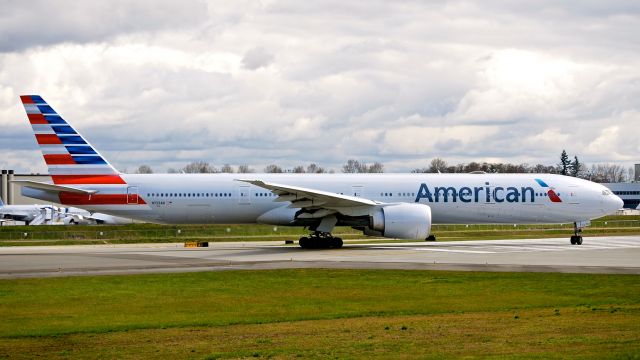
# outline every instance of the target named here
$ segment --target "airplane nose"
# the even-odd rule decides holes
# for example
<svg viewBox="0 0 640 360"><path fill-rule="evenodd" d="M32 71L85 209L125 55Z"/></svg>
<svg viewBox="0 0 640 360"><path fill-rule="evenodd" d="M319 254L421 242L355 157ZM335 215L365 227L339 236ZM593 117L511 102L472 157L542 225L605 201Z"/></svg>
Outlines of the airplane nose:
<svg viewBox="0 0 640 360"><path fill-rule="evenodd" d="M612 195L610 203L611 201L612 209L614 210L618 210L623 208L624 207L624 203L622 199L619 197L615 195Z"/></svg>

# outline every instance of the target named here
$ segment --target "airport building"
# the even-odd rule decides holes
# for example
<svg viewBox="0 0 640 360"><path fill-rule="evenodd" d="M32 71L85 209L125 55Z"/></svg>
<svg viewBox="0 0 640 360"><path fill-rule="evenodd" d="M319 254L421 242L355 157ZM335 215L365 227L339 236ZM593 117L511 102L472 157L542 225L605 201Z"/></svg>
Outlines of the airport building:
<svg viewBox="0 0 640 360"><path fill-rule="evenodd" d="M17 184L11 183L11 181L18 180L26 180L40 182L53 182L50 176L46 174L15 174L13 170L0 170L0 198L4 204L11 205L26 205L41 204L42 201L22 196L21 193L21 186Z"/></svg>
<svg viewBox="0 0 640 360"><path fill-rule="evenodd" d="M603 185L609 188L614 194L619 196L623 200L625 209L637 209L640 205L640 182L635 182L633 183L604 183Z"/></svg>

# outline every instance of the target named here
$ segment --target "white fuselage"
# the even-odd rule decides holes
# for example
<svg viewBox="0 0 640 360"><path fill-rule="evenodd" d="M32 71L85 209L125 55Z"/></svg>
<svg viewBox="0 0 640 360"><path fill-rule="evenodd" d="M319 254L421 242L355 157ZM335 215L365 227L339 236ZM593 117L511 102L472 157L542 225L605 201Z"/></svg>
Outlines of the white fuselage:
<svg viewBox="0 0 640 360"><path fill-rule="evenodd" d="M270 191L238 180L256 179L368 199L381 203L417 203L430 205L433 223L563 223L589 220L611 213L620 208L622 201L601 185L577 178L547 174L129 174L121 174L127 185L93 185L86 188L98 189L99 193L120 192L126 187L132 203L139 202L140 206L112 205L73 205L93 211L145 221L170 224L197 223L259 223L262 215L278 207L287 207L290 203L273 201L278 197ZM548 193L550 189L560 198L560 202L553 202ZM39 197L32 192L26 196ZM547 186L542 186L538 180Z"/></svg>

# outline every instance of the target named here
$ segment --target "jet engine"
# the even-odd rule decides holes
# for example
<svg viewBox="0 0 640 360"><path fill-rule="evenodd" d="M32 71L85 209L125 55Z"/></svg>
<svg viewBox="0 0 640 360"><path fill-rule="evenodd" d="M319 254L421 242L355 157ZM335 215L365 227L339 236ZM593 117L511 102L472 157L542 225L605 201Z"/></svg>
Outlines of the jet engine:
<svg viewBox="0 0 640 360"><path fill-rule="evenodd" d="M375 211L370 218L370 227L363 232L368 235L373 235L378 234L388 238L425 240L429 235L432 222L431 211L429 205L401 203L401 204L384 206Z"/></svg>

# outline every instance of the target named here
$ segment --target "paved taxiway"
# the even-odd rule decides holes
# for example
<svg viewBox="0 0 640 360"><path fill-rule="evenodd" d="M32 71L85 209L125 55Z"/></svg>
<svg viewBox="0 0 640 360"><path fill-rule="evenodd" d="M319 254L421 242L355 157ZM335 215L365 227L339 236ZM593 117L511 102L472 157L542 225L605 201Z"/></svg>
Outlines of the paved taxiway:
<svg viewBox="0 0 640 360"><path fill-rule="evenodd" d="M640 236L586 238L582 246L571 246L567 238L549 239L398 243L346 244L344 248L336 250L304 250L294 246L285 246L280 242L211 243L211 247L187 249L180 244L112 245L13 247L0 248L0 278L39 277L81 275L145 273L246 269L306 268L432 269L443 270L498 271L521 271L640 274Z"/></svg>

